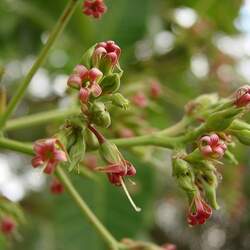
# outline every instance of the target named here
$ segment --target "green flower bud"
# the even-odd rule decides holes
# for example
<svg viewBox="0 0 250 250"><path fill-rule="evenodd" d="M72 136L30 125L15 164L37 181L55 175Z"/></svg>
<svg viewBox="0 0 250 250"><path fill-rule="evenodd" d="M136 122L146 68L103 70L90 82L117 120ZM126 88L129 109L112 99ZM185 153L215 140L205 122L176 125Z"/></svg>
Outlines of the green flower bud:
<svg viewBox="0 0 250 250"><path fill-rule="evenodd" d="M83 55L79 64L81 64L90 69L90 67L91 69L93 65L92 64L92 57L96 44L95 44L87 50Z"/></svg>
<svg viewBox="0 0 250 250"><path fill-rule="evenodd" d="M231 131L231 129L234 130L250 130L250 124L247 123L247 122L237 119L235 119L232 123L229 128Z"/></svg>
<svg viewBox="0 0 250 250"><path fill-rule="evenodd" d="M103 78L103 79L100 83L101 89L102 87L102 93L106 93L108 94L116 92L119 89L120 85L120 78L119 74L115 73L110 75L109 75Z"/></svg>
<svg viewBox="0 0 250 250"><path fill-rule="evenodd" d="M222 131L228 128L236 117L242 110L242 109L232 107L225 110L219 111L214 113L209 116L206 122L206 129L210 131Z"/></svg>
<svg viewBox="0 0 250 250"><path fill-rule="evenodd" d="M204 160L204 155L201 153L199 148L196 148L196 149L186 156L185 155L185 160L189 162L190 163L196 163Z"/></svg>
<svg viewBox="0 0 250 250"><path fill-rule="evenodd" d="M95 102L91 107L90 111L91 115L91 121L95 124L99 126L107 128L108 127L111 125L111 118L109 112L107 111L105 106L104 103L100 102Z"/></svg>
<svg viewBox="0 0 250 250"><path fill-rule="evenodd" d="M121 161L121 154L119 150L115 144L107 140L105 140L105 142L101 144L100 145L99 149L99 153L105 162L109 163L107 164L117 163Z"/></svg>
<svg viewBox="0 0 250 250"><path fill-rule="evenodd" d="M86 140L86 145L88 149L93 150L97 149L99 147L99 143L95 135L87 128L84 132L85 142Z"/></svg>
<svg viewBox="0 0 250 250"><path fill-rule="evenodd" d="M235 130L231 131L231 132L241 143L246 145L250 145L250 130Z"/></svg>
<svg viewBox="0 0 250 250"><path fill-rule="evenodd" d="M119 93L115 93L117 94L112 95L112 104L121 108L125 110L127 110L129 105L129 101L122 95Z"/></svg>
<svg viewBox="0 0 250 250"><path fill-rule="evenodd" d="M179 159L174 159L173 162L173 176L176 177L177 182L180 187L186 192L188 193L192 193L196 191L196 187L194 183L194 176L189 164L185 160Z"/></svg>
<svg viewBox="0 0 250 250"><path fill-rule="evenodd" d="M191 101L185 106L186 112L190 115L200 115L198 114L207 108L218 102L219 97L218 96L216 93L211 93L213 94L206 94L202 95Z"/></svg>
<svg viewBox="0 0 250 250"><path fill-rule="evenodd" d="M233 153L228 150L226 150L224 156L228 161L228 162L232 164L237 165L239 164L238 160L236 158Z"/></svg>
<svg viewBox="0 0 250 250"><path fill-rule="evenodd" d="M75 137L76 137L76 141L75 142L69 149L69 156L70 160L69 167L69 171L71 171L77 167L79 167L79 164L84 160L86 148L86 145L84 137L82 131L77 131Z"/></svg>

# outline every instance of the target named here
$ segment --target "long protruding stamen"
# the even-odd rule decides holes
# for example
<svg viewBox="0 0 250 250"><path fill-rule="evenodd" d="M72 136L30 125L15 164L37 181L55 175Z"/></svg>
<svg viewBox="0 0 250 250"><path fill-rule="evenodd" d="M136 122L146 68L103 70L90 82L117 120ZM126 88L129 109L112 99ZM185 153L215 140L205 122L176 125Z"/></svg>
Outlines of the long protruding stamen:
<svg viewBox="0 0 250 250"><path fill-rule="evenodd" d="M140 212L141 210L141 208L137 207L131 197L128 191L122 178L123 177L120 177L120 181L123 189L128 199L135 210L136 212Z"/></svg>

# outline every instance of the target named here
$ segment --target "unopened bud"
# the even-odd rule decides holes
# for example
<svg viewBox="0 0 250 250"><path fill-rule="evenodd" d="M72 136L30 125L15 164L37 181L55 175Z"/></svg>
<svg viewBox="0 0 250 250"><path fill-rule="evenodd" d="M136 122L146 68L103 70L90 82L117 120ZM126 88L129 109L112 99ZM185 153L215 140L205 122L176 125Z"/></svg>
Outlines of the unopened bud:
<svg viewBox="0 0 250 250"><path fill-rule="evenodd" d="M189 163L184 160L180 159L174 159L173 162L173 176L176 177L178 184L184 191L190 193L190 192L194 192L196 189L194 182L194 177L190 166Z"/></svg>
<svg viewBox="0 0 250 250"><path fill-rule="evenodd" d="M206 128L211 131L222 131L228 128L236 117L242 110L241 109L233 108L228 108L228 109L220 111L214 113L209 116L206 122Z"/></svg>
<svg viewBox="0 0 250 250"><path fill-rule="evenodd" d="M129 105L129 101L122 95L119 93L115 93L117 94L112 95L112 104L121 108L125 110L127 110Z"/></svg>
<svg viewBox="0 0 250 250"><path fill-rule="evenodd" d="M92 106L90 111L91 115L91 121L95 124L99 126L104 127L106 128L110 126L111 122L111 120L109 112L107 111L105 106L104 103L100 102L95 102Z"/></svg>
<svg viewBox="0 0 250 250"><path fill-rule="evenodd" d="M215 171L216 171L215 167L210 163L208 162L204 163L206 164L205 169L203 167L203 172L201 180L203 189L204 189L206 197L210 205L215 209L219 209L219 205L217 204L216 195L216 191L218 184L217 176Z"/></svg>
<svg viewBox="0 0 250 250"><path fill-rule="evenodd" d="M100 83L103 93L105 93L110 94L115 92L119 89L120 85L120 78L119 74L115 74L117 73L113 74L112 74L105 77L103 79Z"/></svg>
<svg viewBox="0 0 250 250"><path fill-rule="evenodd" d="M69 152L70 161L69 164L69 171L71 171L76 168L80 166L79 165L84 159L86 148L85 140L83 135L82 131L77 131L76 138L76 140L74 144L70 147Z"/></svg>
<svg viewBox="0 0 250 250"><path fill-rule="evenodd" d="M104 143L100 144L99 151L100 154L104 161L105 161L109 164L116 163L121 161L121 155L119 150L115 144L107 140L105 140Z"/></svg>
<svg viewBox="0 0 250 250"><path fill-rule="evenodd" d="M84 132L84 135L86 143L87 148L91 150L94 150L98 148L99 144L97 139L95 135L87 128L86 129Z"/></svg>
<svg viewBox="0 0 250 250"><path fill-rule="evenodd" d="M241 143L246 145L250 145L250 130L233 130L232 133Z"/></svg>

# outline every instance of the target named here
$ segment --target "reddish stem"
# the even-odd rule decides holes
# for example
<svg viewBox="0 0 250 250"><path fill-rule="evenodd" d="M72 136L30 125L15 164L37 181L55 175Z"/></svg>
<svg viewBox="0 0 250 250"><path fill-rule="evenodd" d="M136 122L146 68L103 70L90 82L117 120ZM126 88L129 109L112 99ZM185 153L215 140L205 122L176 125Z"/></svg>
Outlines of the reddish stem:
<svg viewBox="0 0 250 250"><path fill-rule="evenodd" d="M99 144L103 144L106 140L104 136L99 132L97 131L95 127L94 127L90 124L88 124L88 128L92 131L98 140Z"/></svg>

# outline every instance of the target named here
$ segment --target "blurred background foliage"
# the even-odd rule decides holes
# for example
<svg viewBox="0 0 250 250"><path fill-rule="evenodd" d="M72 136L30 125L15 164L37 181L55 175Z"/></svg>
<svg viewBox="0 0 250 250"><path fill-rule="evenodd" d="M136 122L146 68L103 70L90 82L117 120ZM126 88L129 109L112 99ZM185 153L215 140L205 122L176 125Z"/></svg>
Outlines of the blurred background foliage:
<svg viewBox="0 0 250 250"><path fill-rule="evenodd" d="M140 117L136 124L126 123L126 114L115 112L109 136L114 138L121 127L128 126L138 135L154 128L159 129L173 124L182 117L184 103L203 93L217 92L222 96L226 96L239 86L250 80L250 2L237 0L185 0L135 0L105 0L109 11L98 21L83 15L79 6L63 34L51 51L48 59L33 79L24 100L15 113L15 117L31 114L56 108L67 108L72 104L71 98L66 95L66 86L67 76L79 61L84 51L94 43L104 40L115 40L122 49L121 64L125 72L122 83L123 93L129 98L133 98L133 92L146 91L152 80L158 81L162 88L161 97L156 100L151 100L146 108L135 107L131 112L135 120ZM133 212L121 190L110 185L104 176L92 174L72 178L75 184L92 209L118 239L126 237L151 241L161 244L167 242L175 243L179 249L218 250L250 249L250 189L247 181L250 177L249 162L249 150L238 145L236 152L240 165L236 166L227 165L220 170L223 176L219 189L219 201L221 208L205 226L190 229L185 221L186 205L185 195L177 187L171 177L170 152L165 150L148 148L137 148L124 152L137 168L136 186L130 188L136 201L144 210L138 214ZM17 240L9 243L9 249L28 250L54 250L105 249L101 240L65 194L55 198L49 193L48 182L39 171L34 171L30 165L30 159L14 153L2 152L0 156L0 189L3 195L14 201L19 201L26 212L27 223L19 229L20 234ZM63 0L0 0L0 64L6 69L2 83L6 85L10 97L48 37L48 33L57 19L67 1ZM49 124L7 132L11 138L28 141L33 141L53 133L59 124Z"/></svg>

